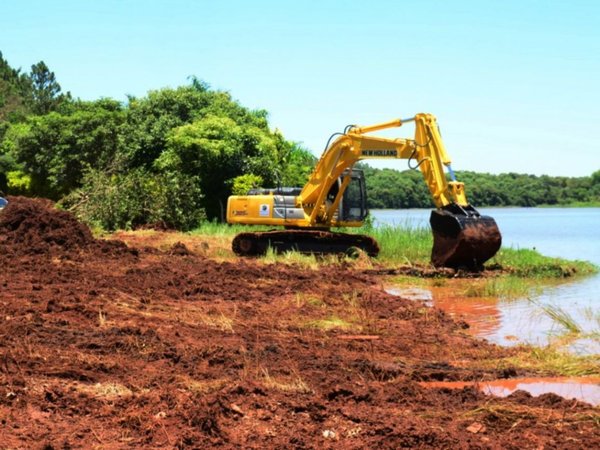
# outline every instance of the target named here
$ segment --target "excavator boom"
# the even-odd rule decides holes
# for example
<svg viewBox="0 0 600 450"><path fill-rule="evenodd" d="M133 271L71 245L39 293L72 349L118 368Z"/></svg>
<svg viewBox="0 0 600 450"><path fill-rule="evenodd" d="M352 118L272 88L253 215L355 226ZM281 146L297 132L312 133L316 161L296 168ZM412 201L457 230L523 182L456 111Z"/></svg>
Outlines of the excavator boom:
<svg viewBox="0 0 600 450"><path fill-rule="evenodd" d="M269 246L282 251L292 247L301 251L317 253L320 248L325 252L335 252L339 249L357 247L372 255L378 253L378 246L368 239L346 237L338 238L328 231L332 227L344 227L361 226L366 216L366 193L357 170L352 168L358 161L368 159L406 159L421 171L437 209L432 212L430 220L434 238L431 261L434 265L479 270L487 260L494 256L501 244L501 235L493 218L481 215L467 200L463 183L456 180L434 115L421 113L407 119L398 119L369 126L348 126L325 150L304 187L297 190L262 190L254 195L229 197L227 215L229 223L276 225L303 230L295 235L287 231L273 232L269 235L258 233L244 233L240 239L234 239L234 250L238 254L256 254ZM379 137L367 133L401 126L407 122L415 122L415 135L413 139ZM357 204L356 197L358 191L360 200ZM451 178L448 182L445 169ZM336 241L336 245L325 245Z"/></svg>

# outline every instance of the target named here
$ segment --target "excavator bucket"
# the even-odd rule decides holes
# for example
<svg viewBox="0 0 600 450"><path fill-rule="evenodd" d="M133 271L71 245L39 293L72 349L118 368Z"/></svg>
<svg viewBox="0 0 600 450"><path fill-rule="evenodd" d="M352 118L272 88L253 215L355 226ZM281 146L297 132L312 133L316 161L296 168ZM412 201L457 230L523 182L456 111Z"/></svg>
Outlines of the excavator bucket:
<svg viewBox="0 0 600 450"><path fill-rule="evenodd" d="M463 206L452 204L431 212L430 221L434 239L431 260L433 265L437 267L464 268L477 271L482 269L484 263L495 255L501 246L501 235L495 220L489 216L482 216L471 205Z"/></svg>

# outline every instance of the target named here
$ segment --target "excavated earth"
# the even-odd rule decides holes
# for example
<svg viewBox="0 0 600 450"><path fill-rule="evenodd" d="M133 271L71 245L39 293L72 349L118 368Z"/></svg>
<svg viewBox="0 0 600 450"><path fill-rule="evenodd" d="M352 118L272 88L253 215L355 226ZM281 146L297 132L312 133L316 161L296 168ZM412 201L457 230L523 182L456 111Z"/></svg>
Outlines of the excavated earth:
<svg viewBox="0 0 600 450"><path fill-rule="evenodd" d="M178 244L167 250L129 246L119 240L95 240L87 227L45 201L13 197L0 219L0 448L250 448L599 448L599 408L548 394L535 398L521 391L506 398L489 398L472 387L457 390L424 388L417 382L431 380L483 380L526 375L518 369L485 369L481 361L506 356L511 352L471 337L464 331L467 325L421 303L387 294L382 288L384 276L342 264L314 269L249 260L218 262Z"/></svg>

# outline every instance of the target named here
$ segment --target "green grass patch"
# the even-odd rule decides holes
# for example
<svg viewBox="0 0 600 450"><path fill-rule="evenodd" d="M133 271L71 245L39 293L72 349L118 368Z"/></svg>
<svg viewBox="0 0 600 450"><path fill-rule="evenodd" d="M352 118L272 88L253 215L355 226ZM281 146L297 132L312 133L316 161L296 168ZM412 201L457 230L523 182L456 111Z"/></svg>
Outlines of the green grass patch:
<svg viewBox="0 0 600 450"><path fill-rule="evenodd" d="M370 235L378 241L381 250L378 258L382 261L405 264L428 264L431 256L431 249L433 245L433 239L431 231L427 228L419 227L382 226L371 230Z"/></svg>
<svg viewBox="0 0 600 450"><path fill-rule="evenodd" d="M583 331L581 327L573 317L572 315L562 308L556 305L548 304L543 304L530 300L534 304L544 312L544 314L551 318L553 322L559 325L567 332L571 334L579 334Z"/></svg>
<svg viewBox="0 0 600 450"><path fill-rule="evenodd" d="M206 221L201 223L198 227L188 232L192 235L226 236L230 236L232 237L239 233L246 232L266 231L271 229L274 227L261 226L247 225L233 224L221 223L214 221Z"/></svg>
<svg viewBox="0 0 600 450"><path fill-rule="evenodd" d="M313 307L317 307L321 308L326 306L325 302L320 298L313 295L307 294L302 292L298 292L295 296L295 301L296 307L300 308L304 306L304 305L308 305Z"/></svg>
<svg viewBox="0 0 600 450"><path fill-rule="evenodd" d="M582 356L573 354L555 345L549 345L544 347L523 347L513 356L491 364L500 367L516 367L552 374L567 376L600 376L600 358L596 355L592 355Z"/></svg>
<svg viewBox="0 0 600 450"><path fill-rule="evenodd" d="M489 265L497 264L504 269L510 271L513 276L529 278L564 278L579 275L590 275L598 272L598 267L588 261L570 260L545 256L535 250L527 249L502 248L495 257L490 260Z"/></svg>
<svg viewBox="0 0 600 450"><path fill-rule="evenodd" d="M339 329L346 330L356 328L355 325L340 318L336 316L330 316L329 318L310 321L306 323L306 327L318 329L326 331L334 329Z"/></svg>
<svg viewBox="0 0 600 450"><path fill-rule="evenodd" d="M269 247L266 254L260 258L264 263L271 264L279 264L283 263L289 265L298 265L307 269L316 270L320 267L320 261L313 255L307 255L294 251L289 251L279 254Z"/></svg>
<svg viewBox="0 0 600 450"><path fill-rule="evenodd" d="M467 284L463 291L464 297L496 297L506 299L511 299L538 294L544 289L539 284L538 280L532 280L525 278L512 275L509 275L472 281Z"/></svg>

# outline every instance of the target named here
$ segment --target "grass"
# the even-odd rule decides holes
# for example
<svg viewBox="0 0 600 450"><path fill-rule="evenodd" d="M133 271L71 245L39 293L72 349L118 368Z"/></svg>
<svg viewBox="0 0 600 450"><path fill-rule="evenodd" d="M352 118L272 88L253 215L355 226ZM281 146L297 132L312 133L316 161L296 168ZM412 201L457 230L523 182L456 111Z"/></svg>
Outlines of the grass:
<svg viewBox="0 0 600 450"><path fill-rule="evenodd" d="M349 329L356 329L357 326L339 317L333 315L327 318L315 320L306 322L307 327L326 331L334 329L348 330Z"/></svg>
<svg viewBox="0 0 600 450"><path fill-rule="evenodd" d="M231 380L224 378L213 379L205 380L197 380L187 376L183 376L178 378L178 384L183 388L191 392L203 394L207 394L218 391L227 385Z"/></svg>
<svg viewBox="0 0 600 450"><path fill-rule="evenodd" d="M539 293L543 288L535 281L509 274L508 275L499 277L476 280L469 282L462 292L465 297L496 297L506 299L511 299L528 296L533 293Z"/></svg>
<svg viewBox="0 0 600 450"><path fill-rule="evenodd" d="M527 249L502 248L495 257L488 262L487 266L493 268L501 268L513 276L510 280L499 282L492 282L483 289L492 292L524 292L527 288L519 285L517 278L564 278L579 275L588 275L598 272L598 267L586 261L574 261L544 256L535 250ZM431 231L428 227L415 226L407 223L402 225L387 225L376 227L368 225L360 228L340 229L340 231L369 235L376 239L381 249L379 256L375 261L386 266L407 265L429 265L433 239ZM219 240L228 239L241 232L269 230L269 227L219 224L215 222L206 222L189 234L192 236L201 236ZM340 262L338 257L315 258L309 255L303 255L296 252L287 252L280 254L271 251L261 259L267 263L278 263L297 264L316 270L320 265Z"/></svg>
<svg viewBox="0 0 600 450"><path fill-rule="evenodd" d="M273 377L266 368L262 368L262 381L266 387L278 390L283 392L304 393L312 393L312 391L303 379L296 373L290 377Z"/></svg>
<svg viewBox="0 0 600 450"><path fill-rule="evenodd" d="M306 294L301 292L295 294L295 305L298 309L305 305L309 305L313 307L325 307L326 305L323 300L313 295Z"/></svg>
<svg viewBox="0 0 600 450"><path fill-rule="evenodd" d="M368 234L375 238L379 244L381 249L378 259L384 262L392 263L411 264L428 264L429 262L433 240L431 232L428 228L422 227L394 226L383 226L367 230Z"/></svg>
<svg viewBox="0 0 600 450"><path fill-rule="evenodd" d="M210 222L206 221L199 224L201 225L189 232L192 235L228 236L234 237L233 236L239 233L253 231L266 231L273 228L272 227L262 226L253 226L221 223L214 221Z"/></svg>
<svg viewBox="0 0 600 450"><path fill-rule="evenodd" d="M562 308L556 305L546 304L542 304L533 300L529 300L534 304L557 324L569 333L576 334L581 334L582 330L581 326L577 322L572 315Z"/></svg>
<svg viewBox="0 0 600 450"><path fill-rule="evenodd" d="M593 264L586 261L572 260L568 260L544 256L535 250L526 249L502 248L495 257L490 260L490 265L496 264L507 270L514 276L526 278L565 278L577 275L590 275L598 272L598 267Z"/></svg>
<svg viewBox="0 0 600 450"><path fill-rule="evenodd" d="M600 376L600 363L598 355L588 355L582 356L573 354L563 349L557 344L551 344L544 347L534 347L524 346L518 349L516 354L501 361L492 362L491 365L497 367L518 367L522 369L527 369L535 371L566 376Z"/></svg>
<svg viewBox="0 0 600 450"><path fill-rule="evenodd" d="M314 270L318 270L321 264L323 264L324 260L320 261L313 255L307 255L294 251L289 251L279 254L269 247L266 254L260 258L264 263L271 264L277 264L298 265L307 269Z"/></svg>

